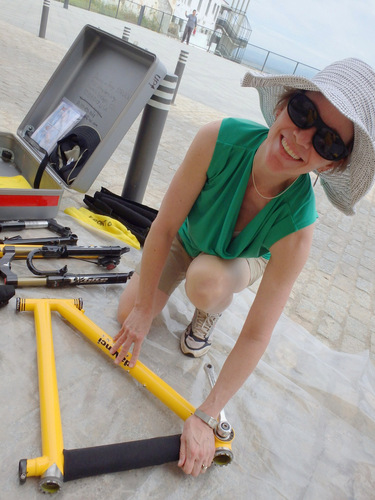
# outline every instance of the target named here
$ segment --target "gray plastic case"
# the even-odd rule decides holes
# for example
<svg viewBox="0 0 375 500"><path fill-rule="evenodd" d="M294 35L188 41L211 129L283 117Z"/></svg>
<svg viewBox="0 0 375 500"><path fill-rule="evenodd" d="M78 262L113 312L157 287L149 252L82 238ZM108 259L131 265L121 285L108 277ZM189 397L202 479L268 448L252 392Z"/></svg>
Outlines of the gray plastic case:
<svg viewBox="0 0 375 500"><path fill-rule="evenodd" d="M0 134L0 148L12 146L16 151L13 166L33 185L38 166L43 157L42 153L31 148L24 136L33 132L56 108L64 97L87 113L78 125L88 125L95 128L101 137L101 141L69 188L83 193L88 190L135 120L154 93L160 83L167 74L167 70L154 54L92 26L87 25L82 30L66 54L18 129L16 138L12 138L10 134ZM0 219L13 218L37 218L54 217L58 211L58 205L32 210L23 210L13 204L6 210L5 202L1 202L1 196L17 195L14 189L0 189ZM66 184L48 165L43 175L40 189L24 190L27 196L52 195L61 197ZM0 165L0 175L4 175L3 171L6 165ZM48 191L52 189L53 193L41 193L44 189Z"/></svg>

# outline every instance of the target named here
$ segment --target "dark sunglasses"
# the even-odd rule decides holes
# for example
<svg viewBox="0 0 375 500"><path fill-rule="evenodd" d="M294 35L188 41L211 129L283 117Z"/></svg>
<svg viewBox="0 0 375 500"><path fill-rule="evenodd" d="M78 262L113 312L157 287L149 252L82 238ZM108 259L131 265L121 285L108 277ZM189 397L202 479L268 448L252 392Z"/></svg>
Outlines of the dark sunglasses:
<svg viewBox="0 0 375 500"><path fill-rule="evenodd" d="M287 110L290 118L295 125L301 129L308 129L312 127L316 127L316 132L313 137L312 142L314 148L321 157L330 161L338 161L346 157L350 154L350 149L346 146L344 142L336 131L326 125L321 118L315 105L304 93L298 93L290 98L287 106Z"/></svg>

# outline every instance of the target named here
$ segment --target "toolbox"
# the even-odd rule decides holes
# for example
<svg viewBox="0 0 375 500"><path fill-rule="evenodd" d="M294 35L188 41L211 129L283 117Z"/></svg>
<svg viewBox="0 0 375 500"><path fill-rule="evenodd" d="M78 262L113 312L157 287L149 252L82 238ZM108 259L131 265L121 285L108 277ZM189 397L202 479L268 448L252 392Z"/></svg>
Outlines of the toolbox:
<svg viewBox="0 0 375 500"><path fill-rule="evenodd" d="M18 128L16 135L6 132L0 132L0 219L37 219L54 218L58 212L61 199L65 188L85 193L90 187L133 123L166 75L167 70L154 54L97 28L88 25L83 28L62 60L25 118ZM95 130L99 138L97 145L72 182L68 184L49 161L40 179L39 187L35 188L37 172L46 152L33 137L43 125L59 107L64 100L83 112L78 125Z"/></svg>

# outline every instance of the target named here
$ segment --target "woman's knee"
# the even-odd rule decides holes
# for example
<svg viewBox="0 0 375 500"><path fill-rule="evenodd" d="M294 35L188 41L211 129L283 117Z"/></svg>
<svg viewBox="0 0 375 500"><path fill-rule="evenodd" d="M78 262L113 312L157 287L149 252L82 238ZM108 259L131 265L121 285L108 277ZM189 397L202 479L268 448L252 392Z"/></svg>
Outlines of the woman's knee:
<svg viewBox="0 0 375 500"><path fill-rule="evenodd" d="M229 285L227 276L220 259L214 256L200 255L192 263L189 267L186 276L186 280L185 287L188 298L195 306L202 310L209 311L218 304L232 300L233 292Z"/></svg>

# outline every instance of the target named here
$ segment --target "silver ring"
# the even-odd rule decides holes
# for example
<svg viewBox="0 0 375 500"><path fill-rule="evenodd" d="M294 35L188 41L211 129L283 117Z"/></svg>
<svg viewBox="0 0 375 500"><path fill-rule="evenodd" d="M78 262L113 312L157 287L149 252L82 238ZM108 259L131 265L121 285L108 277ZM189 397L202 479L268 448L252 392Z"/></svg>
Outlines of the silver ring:
<svg viewBox="0 0 375 500"><path fill-rule="evenodd" d="M208 468L209 467L203 464L202 465L202 470L205 472Z"/></svg>

